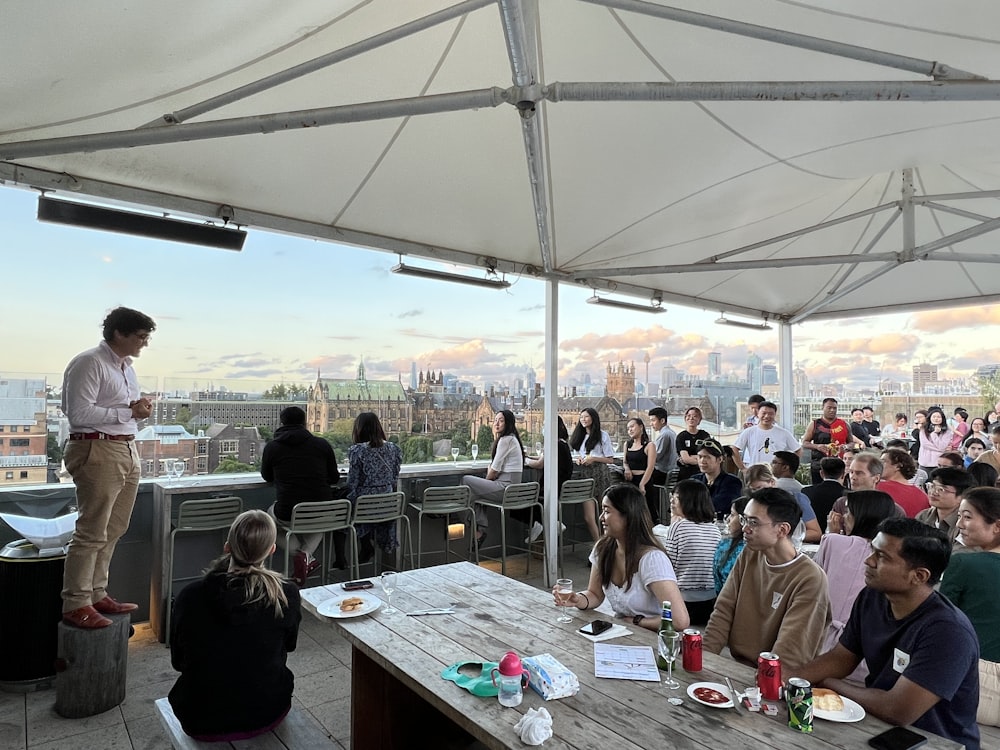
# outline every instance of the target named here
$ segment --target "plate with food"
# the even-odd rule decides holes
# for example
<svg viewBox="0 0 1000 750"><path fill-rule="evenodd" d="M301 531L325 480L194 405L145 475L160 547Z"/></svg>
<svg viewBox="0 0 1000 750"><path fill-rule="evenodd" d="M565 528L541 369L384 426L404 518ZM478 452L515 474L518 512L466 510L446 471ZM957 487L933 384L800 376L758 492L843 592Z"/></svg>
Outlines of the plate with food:
<svg viewBox="0 0 1000 750"><path fill-rule="evenodd" d="M814 717L830 721L847 723L860 721L865 718L866 713L862 706L852 700L842 696L832 690L821 688L813 688L813 711Z"/></svg>
<svg viewBox="0 0 1000 750"><path fill-rule="evenodd" d="M356 592L343 595L335 596L323 602L318 606L317 610L320 615L333 618L350 618L369 614L375 611L381 606L382 602L378 597L362 592Z"/></svg>
<svg viewBox="0 0 1000 750"><path fill-rule="evenodd" d="M697 682L688 686L687 691L688 695L697 702L707 706L721 708L730 708L734 706L727 686L719 683L707 682Z"/></svg>

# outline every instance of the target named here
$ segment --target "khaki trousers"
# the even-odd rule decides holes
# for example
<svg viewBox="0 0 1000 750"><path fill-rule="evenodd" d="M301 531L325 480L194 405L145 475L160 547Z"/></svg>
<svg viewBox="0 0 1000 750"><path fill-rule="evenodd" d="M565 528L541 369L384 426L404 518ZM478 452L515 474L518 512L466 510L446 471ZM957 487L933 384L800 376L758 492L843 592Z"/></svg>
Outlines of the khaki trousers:
<svg viewBox="0 0 1000 750"><path fill-rule="evenodd" d="M118 540L128 528L137 492L140 475L140 467L135 441L87 440L71 440L67 444L64 456L65 464L75 483L79 515L66 559L62 596L64 613L92 604L106 596L110 563Z"/></svg>
<svg viewBox="0 0 1000 750"><path fill-rule="evenodd" d="M977 723L992 726L1000 726L1000 663L980 659L979 664L980 698L977 715Z"/></svg>

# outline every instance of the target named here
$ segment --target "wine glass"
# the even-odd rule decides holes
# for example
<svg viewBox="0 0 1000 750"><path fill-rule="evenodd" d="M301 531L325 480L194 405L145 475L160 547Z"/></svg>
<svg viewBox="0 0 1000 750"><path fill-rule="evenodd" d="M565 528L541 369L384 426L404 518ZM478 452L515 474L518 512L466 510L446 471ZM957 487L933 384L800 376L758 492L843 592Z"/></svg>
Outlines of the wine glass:
<svg viewBox="0 0 1000 750"><path fill-rule="evenodd" d="M184 475L186 468L186 461L178 459L174 461L172 472L174 478L179 479Z"/></svg>
<svg viewBox="0 0 1000 750"><path fill-rule="evenodd" d="M573 583L571 579L558 579L556 582L556 595L560 613L557 618L557 622L564 623L571 623L574 619L566 611L566 607L573 594Z"/></svg>
<svg viewBox="0 0 1000 750"><path fill-rule="evenodd" d="M391 595L396 590L397 578L397 572L393 571L386 571L381 574L379 581L382 589L386 596L386 608L383 610L385 614L395 614L398 610L391 605Z"/></svg>
<svg viewBox="0 0 1000 750"><path fill-rule="evenodd" d="M460 451L460 449L456 447L452 447L451 450L451 454L455 463L457 463L457 459L459 455Z"/></svg>
<svg viewBox="0 0 1000 750"><path fill-rule="evenodd" d="M536 457L541 455L543 446L541 442L535 442L535 453Z"/></svg>
<svg viewBox="0 0 1000 750"><path fill-rule="evenodd" d="M479 448L477 443L473 443L471 446L471 453L473 461L476 461L479 453Z"/></svg>
<svg viewBox="0 0 1000 750"><path fill-rule="evenodd" d="M661 630L658 634L659 652L661 657L666 661L668 674L663 683L665 687L676 690L680 687L680 683L672 677L672 666L676 659L681 637L676 631L669 631Z"/></svg>
<svg viewBox="0 0 1000 750"><path fill-rule="evenodd" d="M173 474L174 466L177 460L169 458L163 460L163 473L167 480L167 485L170 486L170 480Z"/></svg>

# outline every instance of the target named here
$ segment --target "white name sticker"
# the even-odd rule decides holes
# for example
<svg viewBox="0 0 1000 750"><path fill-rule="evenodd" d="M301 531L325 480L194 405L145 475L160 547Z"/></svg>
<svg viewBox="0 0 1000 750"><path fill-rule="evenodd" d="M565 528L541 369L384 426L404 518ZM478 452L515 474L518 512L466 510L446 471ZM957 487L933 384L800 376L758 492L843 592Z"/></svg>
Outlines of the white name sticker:
<svg viewBox="0 0 1000 750"><path fill-rule="evenodd" d="M893 670L902 674L910 663L910 655L895 647L893 655Z"/></svg>
<svg viewBox="0 0 1000 750"><path fill-rule="evenodd" d="M783 594L780 592L772 592L772 603L771 605L772 609L778 609L783 598Z"/></svg>

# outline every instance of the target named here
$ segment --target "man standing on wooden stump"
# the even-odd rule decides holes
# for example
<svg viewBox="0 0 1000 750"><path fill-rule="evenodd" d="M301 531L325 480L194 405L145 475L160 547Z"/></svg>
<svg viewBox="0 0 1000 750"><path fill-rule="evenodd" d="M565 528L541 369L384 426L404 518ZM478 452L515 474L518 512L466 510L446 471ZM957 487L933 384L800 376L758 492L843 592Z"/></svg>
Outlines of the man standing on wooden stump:
<svg viewBox="0 0 1000 750"><path fill-rule="evenodd" d="M151 416L151 399L141 396L132 361L148 343L156 324L151 318L136 310L118 306L103 321L103 340L97 347L77 355L68 365L63 379L62 410L69 420L70 434L64 453L65 466L75 482L79 515L66 559L62 596L64 621L81 628L92 629L107 627L112 621L103 615L127 613L138 608L136 604L115 601L107 592L109 569L116 543L128 528L140 478L140 463L134 439L137 431L136 421Z"/></svg>

